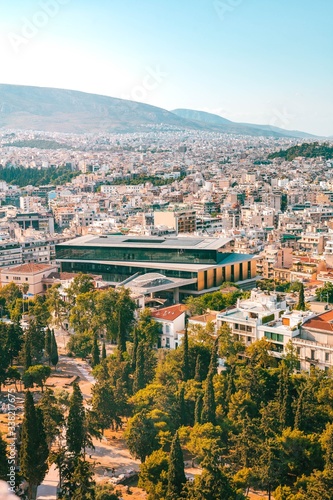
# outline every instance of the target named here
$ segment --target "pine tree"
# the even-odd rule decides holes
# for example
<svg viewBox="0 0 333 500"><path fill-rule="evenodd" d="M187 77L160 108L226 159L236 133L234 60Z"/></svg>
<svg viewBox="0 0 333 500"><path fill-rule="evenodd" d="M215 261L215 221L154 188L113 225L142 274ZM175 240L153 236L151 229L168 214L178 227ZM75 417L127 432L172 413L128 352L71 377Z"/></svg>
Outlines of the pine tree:
<svg viewBox="0 0 333 500"><path fill-rule="evenodd" d="M107 355L106 351L106 347L105 342L103 342L102 347L102 360L106 359Z"/></svg>
<svg viewBox="0 0 333 500"><path fill-rule="evenodd" d="M59 360L58 349L56 340L54 332L54 330L52 330L51 335L51 343L50 360L53 366L56 368L57 365Z"/></svg>
<svg viewBox="0 0 333 500"><path fill-rule="evenodd" d="M97 339L97 335L94 335L92 350L92 367L94 367L100 364L100 353Z"/></svg>
<svg viewBox="0 0 333 500"><path fill-rule="evenodd" d="M49 365L50 363L50 359L52 347L52 334L50 328L47 328L46 332L45 333L45 354L48 359Z"/></svg>
<svg viewBox="0 0 333 500"><path fill-rule="evenodd" d="M300 283L299 297L298 302L295 308L296 310L305 311L306 309L304 293L304 287L303 283Z"/></svg>
<svg viewBox="0 0 333 500"><path fill-rule="evenodd" d="M35 408L32 395L28 390L25 397L24 412L24 417L22 425L20 456L20 466L23 477L28 481L28 496L29 500L35 500L38 486L42 482L48 469L47 462L49 452L46 439L42 413L40 409Z"/></svg>
<svg viewBox="0 0 333 500"><path fill-rule="evenodd" d="M83 399L81 391L79 386L77 382L74 382L73 387L73 392L71 396L70 401L69 412L67 422L67 430L66 437L68 449L69 451L75 453L73 454L79 455L84 445L85 439L85 414L83 404Z"/></svg>
<svg viewBox="0 0 333 500"><path fill-rule="evenodd" d="M180 444L178 433L176 433L174 437L171 445L171 449L169 459L168 475L168 479L167 500L179 500L186 480L184 469L184 462L183 453Z"/></svg>
<svg viewBox="0 0 333 500"><path fill-rule="evenodd" d="M133 390L134 393L145 387L145 346L143 341L141 341L138 346L136 356L136 367L134 375Z"/></svg>
<svg viewBox="0 0 333 500"><path fill-rule="evenodd" d="M182 343L183 350L182 367L182 378L185 382L190 379L189 358L189 349L188 338L188 334L187 325L185 328L185 332L184 337Z"/></svg>
<svg viewBox="0 0 333 500"><path fill-rule="evenodd" d="M195 378L194 376L195 381L200 382L202 381L202 377L201 373L202 367L200 355L197 355L195 369Z"/></svg>
<svg viewBox="0 0 333 500"><path fill-rule="evenodd" d="M206 380L206 385L203 400L203 405L201 417L201 423L203 424L209 422L216 426L216 410L215 395L213 383L213 374L209 373Z"/></svg>
<svg viewBox="0 0 333 500"><path fill-rule="evenodd" d="M199 424L201 423L201 419L203 404L203 395L200 393L197 397L196 399L195 406L194 420L195 424Z"/></svg>

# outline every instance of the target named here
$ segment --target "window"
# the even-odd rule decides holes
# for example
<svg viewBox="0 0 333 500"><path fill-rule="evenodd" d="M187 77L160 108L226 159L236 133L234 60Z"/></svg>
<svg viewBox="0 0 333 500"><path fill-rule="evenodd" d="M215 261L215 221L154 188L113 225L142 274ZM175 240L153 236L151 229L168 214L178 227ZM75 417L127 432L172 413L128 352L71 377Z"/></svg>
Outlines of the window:
<svg viewBox="0 0 333 500"><path fill-rule="evenodd" d="M315 360L315 350L311 350L311 360Z"/></svg>
<svg viewBox="0 0 333 500"><path fill-rule="evenodd" d="M284 339L284 336L281 334L270 332L264 332L264 336L269 340L271 340L283 343Z"/></svg>
<svg viewBox="0 0 333 500"><path fill-rule="evenodd" d="M301 350L301 348L299 347L297 347L296 351L298 356L299 354L300 356Z"/></svg>
<svg viewBox="0 0 333 500"><path fill-rule="evenodd" d="M329 353L325 353L325 362L329 362L330 358L330 357Z"/></svg>
<svg viewBox="0 0 333 500"><path fill-rule="evenodd" d="M170 333L170 326L171 325L167 324L165 326L165 331L166 333Z"/></svg>
<svg viewBox="0 0 333 500"><path fill-rule="evenodd" d="M170 340L168 336L166 339L166 347L170 347Z"/></svg>

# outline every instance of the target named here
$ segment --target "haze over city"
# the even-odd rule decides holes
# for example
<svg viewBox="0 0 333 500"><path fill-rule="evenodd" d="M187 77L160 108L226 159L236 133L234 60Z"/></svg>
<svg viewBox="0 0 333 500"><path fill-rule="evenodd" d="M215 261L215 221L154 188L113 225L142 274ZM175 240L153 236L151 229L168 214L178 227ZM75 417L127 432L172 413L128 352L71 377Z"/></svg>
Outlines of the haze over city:
<svg viewBox="0 0 333 500"><path fill-rule="evenodd" d="M0 78L0 499L48 500L333 500L333 135L332 0L14 0L4 3L0 13L1 51Z"/></svg>
<svg viewBox="0 0 333 500"><path fill-rule="evenodd" d="M141 0L114 1L45 0L33 1L16 0L2 8L0 23L2 64L0 70L0 83L43 86L77 90L149 103L166 109L185 108L208 111L238 122L267 124L291 130L296 129L323 136L333 135L332 116L333 106L331 92L333 81L333 70L330 62L333 46L331 24L333 5L329 0L311 1L218 0L168 1Z"/></svg>

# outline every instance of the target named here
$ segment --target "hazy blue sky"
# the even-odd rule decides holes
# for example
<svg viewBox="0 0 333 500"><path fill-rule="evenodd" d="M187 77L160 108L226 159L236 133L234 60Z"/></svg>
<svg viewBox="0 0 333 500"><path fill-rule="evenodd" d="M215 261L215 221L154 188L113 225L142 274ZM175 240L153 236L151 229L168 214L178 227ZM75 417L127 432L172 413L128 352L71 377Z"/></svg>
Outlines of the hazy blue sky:
<svg viewBox="0 0 333 500"><path fill-rule="evenodd" d="M66 88L137 100L170 109L179 107L206 110L236 121L254 123L265 123L289 129L295 128L323 135L333 135L333 32L332 28L333 0L36 0L0 0L0 82Z"/></svg>

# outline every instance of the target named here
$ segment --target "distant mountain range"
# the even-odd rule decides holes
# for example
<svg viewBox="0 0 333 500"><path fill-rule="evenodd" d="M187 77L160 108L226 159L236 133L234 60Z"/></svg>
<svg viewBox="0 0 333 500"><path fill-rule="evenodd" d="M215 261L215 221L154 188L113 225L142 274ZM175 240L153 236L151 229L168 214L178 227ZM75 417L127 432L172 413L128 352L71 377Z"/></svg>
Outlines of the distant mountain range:
<svg viewBox="0 0 333 500"><path fill-rule="evenodd" d="M33 130L48 132L75 133L124 133L146 131L156 128L160 130L174 129L181 130L202 130L241 135L282 137L305 138L316 137L306 133L295 131L290 131L266 125L256 125L237 123L233 122L214 114L186 109L178 109L171 112L161 108L142 103L76 91L39 87L0 84L0 128L5 129Z"/></svg>

